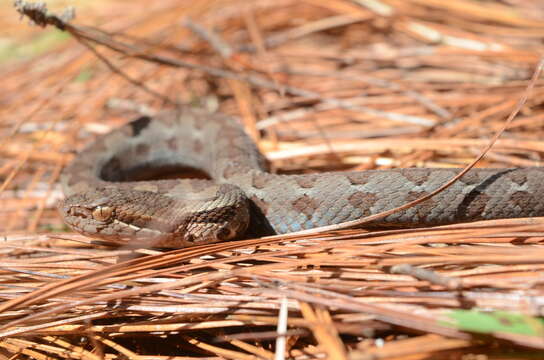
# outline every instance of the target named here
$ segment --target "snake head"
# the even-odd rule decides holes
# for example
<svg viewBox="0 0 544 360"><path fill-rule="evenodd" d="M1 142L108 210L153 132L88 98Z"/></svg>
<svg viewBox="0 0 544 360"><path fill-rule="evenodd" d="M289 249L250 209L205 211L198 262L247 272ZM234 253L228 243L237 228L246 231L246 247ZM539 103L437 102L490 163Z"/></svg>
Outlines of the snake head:
<svg viewBox="0 0 544 360"><path fill-rule="evenodd" d="M65 221L72 229L85 235L123 244L128 243L136 245L178 248L194 245L230 240L241 237L248 226L249 218L248 201L237 187L230 185L212 185L207 191L206 195L185 197L178 193L157 192L103 187L71 195L59 204L59 210Z"/></svg>

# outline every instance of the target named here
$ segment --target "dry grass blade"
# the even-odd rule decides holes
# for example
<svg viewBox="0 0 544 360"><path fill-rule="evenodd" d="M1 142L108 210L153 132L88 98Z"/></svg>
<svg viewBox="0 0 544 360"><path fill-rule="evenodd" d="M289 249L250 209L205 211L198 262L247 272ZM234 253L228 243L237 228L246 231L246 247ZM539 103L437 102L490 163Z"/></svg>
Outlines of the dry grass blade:
<svg viewBox="0 0 544 360"><path fill-rule="evenodd" d="M0 134L0 194L3 240L0 246L0 356L4 358L135 359L350 359L535 358L543 351L544 218L487 221L427 228L372 231L336 228L173 250L118 247L66 232L54 208L60 196L56 177L77 149L134 116L181 103L194 103L238 116L276 169L283 172L407 167L540 166L543 152L544 82L537 78L543 63L544 5L528 0L509 2L464 0L448 1L256 0L180 2L139 0L129 3L117 1L76 4L78 14L49 12L41 5L16 0L15 6L45 29L35 29L17 21L18 15L10 4L0 6L0 21L25 43L58 36L60 28L74 40L60 36L55 47L27 60L4 59L1 50Z"/></svg>

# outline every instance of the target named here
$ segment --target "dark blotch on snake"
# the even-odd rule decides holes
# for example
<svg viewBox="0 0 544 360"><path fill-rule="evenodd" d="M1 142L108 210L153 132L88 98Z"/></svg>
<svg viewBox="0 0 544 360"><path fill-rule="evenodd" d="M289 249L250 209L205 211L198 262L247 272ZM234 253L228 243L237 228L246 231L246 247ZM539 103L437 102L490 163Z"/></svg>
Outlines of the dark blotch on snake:
<svg viewBox="0 0 544 360"><path fill-rule="evenodd" d="M148 116L143 116L139 118L138 118L130 123L131 129L132 127L132 136L134 137L138 136L141 132L143 130L148 127L152 119Z"/></svg>

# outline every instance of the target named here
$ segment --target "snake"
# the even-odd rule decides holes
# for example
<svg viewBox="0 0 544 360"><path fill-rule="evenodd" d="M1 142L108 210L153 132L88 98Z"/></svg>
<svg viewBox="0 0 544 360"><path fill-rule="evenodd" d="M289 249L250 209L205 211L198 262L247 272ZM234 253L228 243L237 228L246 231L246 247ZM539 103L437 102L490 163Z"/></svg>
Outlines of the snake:
<svg viewBox="0 0 544 360"><path fill-rule="evenodd" d="M61 173L60 179L65 197L59 204L59 209L65 223L75 231L90 237L126 243L134 242L162 247L177 248L264 235L282 234L355 220L397 207L428 194L459 173L462 169L448 168L406 168L297 174L275 174L268 171L268 162L237 120L229 115L186 107L159 112L152 116L142 116L100 137L83 149ZM369 223L365 228L430 226L489 219L544 216L544 167L527 167L522 168L474 168L445 190L420 204ZM149 175L158 174L181 168L196 169L206 174L206 178L170 178L150 179Z"/></svg>

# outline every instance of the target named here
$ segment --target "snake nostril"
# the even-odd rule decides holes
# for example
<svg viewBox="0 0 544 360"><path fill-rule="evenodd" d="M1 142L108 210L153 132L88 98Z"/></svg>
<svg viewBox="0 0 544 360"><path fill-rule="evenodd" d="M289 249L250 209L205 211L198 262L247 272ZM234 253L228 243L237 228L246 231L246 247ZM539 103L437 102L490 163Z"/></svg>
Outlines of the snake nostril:
<svg viewBox="0 0 544 360"><path fill-rule="evenodd" d="M69 215L74 216L85 218L87 217L85 212L80 209L81 208L75 207L73 207L69 208L68 211L67 211Z"/></svg>

